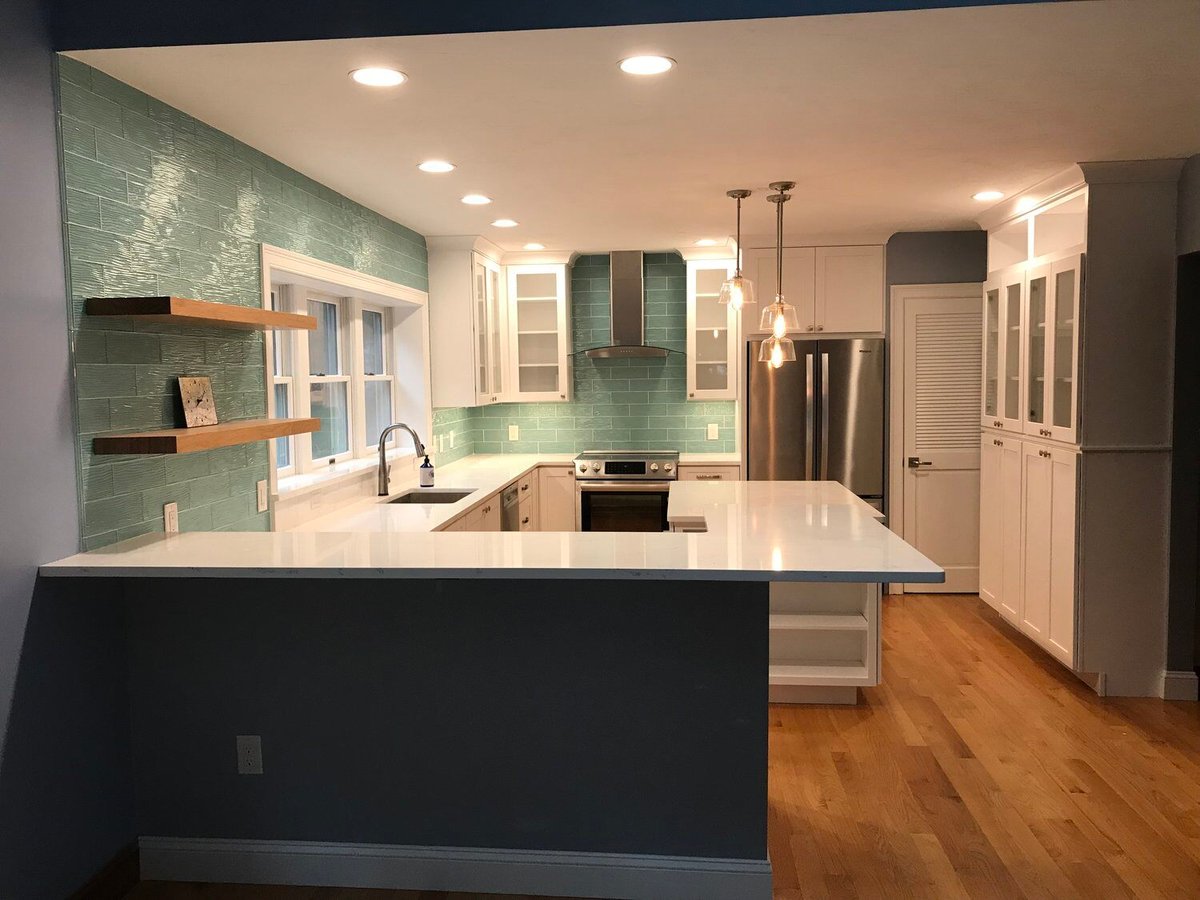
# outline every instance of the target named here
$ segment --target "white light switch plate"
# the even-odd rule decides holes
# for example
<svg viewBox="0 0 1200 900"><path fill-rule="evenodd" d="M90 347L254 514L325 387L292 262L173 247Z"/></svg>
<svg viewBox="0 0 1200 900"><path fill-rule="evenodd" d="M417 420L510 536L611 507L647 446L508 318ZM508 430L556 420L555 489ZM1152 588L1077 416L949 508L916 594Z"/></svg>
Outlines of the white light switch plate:
<svg viewBox="0 0 1200 900"><path fill-rule="evenodd" d="M236 740L239 775L263 775L263 766L261 742L261 735L237 735Z"/></svg>
<svg viewBox="0 0 1200 900"><path fill-rule="evenodd" d="M176 502L164 504L163 510L164 514L164 531L167 533L178 533L179 529L178 510L178 506Z"/></svg>
<svg viewBox="0 0 1200 900"><path fill-rule="evenodd" d="M707 426L707 440L719 440L719 426L715 423L709 423Z"/></svg>
<svg viewBox="0 0 1200 900"><path fill-rule="evenodd" d="M511 441L519 440L519 426L515 424L510 424L508 427L508 439Z"/></svg>
<svg viewBox="0 0 1200 900"><path fill-rule="evenodd" d="M268 508L268 482L264 480L257 481L257 512L266 512Z"/></svg>

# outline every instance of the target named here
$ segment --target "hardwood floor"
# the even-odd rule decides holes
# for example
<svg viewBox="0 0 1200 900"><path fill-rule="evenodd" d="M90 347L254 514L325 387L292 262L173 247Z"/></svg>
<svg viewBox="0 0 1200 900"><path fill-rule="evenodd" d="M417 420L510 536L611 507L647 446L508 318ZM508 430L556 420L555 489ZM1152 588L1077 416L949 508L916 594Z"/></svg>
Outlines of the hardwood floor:
<svg viewBox="0 0 1200 900"><path fill-rule="evenodd" d="M859 707L771 707L768 838L777 900L808 898L1045 898L1200 897L1200 704L1101 699L1002 622L977 598L952 595L911 595L884 599L884 684L866 691ZM143 883L128 897L140 900L466 900L467 894Z"/></svg>

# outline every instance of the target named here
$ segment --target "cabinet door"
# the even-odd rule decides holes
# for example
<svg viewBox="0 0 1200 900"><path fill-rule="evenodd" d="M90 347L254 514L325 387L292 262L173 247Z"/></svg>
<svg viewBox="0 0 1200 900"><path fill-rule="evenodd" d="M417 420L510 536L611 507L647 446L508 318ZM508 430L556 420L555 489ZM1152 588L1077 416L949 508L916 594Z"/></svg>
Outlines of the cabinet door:
<svg viewBox="0 0 1200 900"><path fill-rule="evenodd" d="M999 587L998 605L1000 613L1013 624L1018 624L1022 602L1023 531L1022 508L1022 442L1011 437L1000 437L1000 479L999 483L1001 515L1001 575Z"/></svg>
<svg viewBox="0 0 1200 900"><path fill-rule="evenodd" d="M1023 601L1021 608L1020 626L1023 631L1043 645L1047 643L1050 626L1052 505L1052 487L1053 469L1051 452L1041 445L1027 442L1022 455L1023 476L1024 550Z"/></svg>
<svg viewBox="0 0 1200 900"><path fill-rule="evenodd" d="M478 526L475 530L482 531L497 532L501 531L501 504L499 494L495 494L484 501L479 511L480 517Z"/></svg>
<svg viewBox="0 0 1200 900"><path fill-rule="evenodd" d="M725 280L732 277L735 266L734 260L702 260L687 262L686 306L687 312L687 395L689 400L736 399L736 355L739 312L719 302L720 289Z"/></svg>
<svg viewBox="0 0 1200 900"><path fill-rule="evenodd" d="M1025 308L1024 298L1026 286L1024 268L1019 266L1005 271L1000 277L1001 327L998 356L1000 393L999 397L1000 415L991 426L1018 432L1022 430L1025 417L1022 408L1024 404L1022 371L1023 331Z"/></svg>
<svg viewBox="0 0 1200 900"><path fill-rule="evenodd" d="M562 467L540 467L538 493L540 530L554 532L567 532L576 530L575 487L574 472L570 466Z"/></svg>
<svg viewBox="0 0 1200 900"><path fill-rule="evenodd" d="M571 395L569 306L565 265L549 265L508 266L508 305L511 339L510 354L512 360L509 398L521 401L566 401Z"/></svg>
<svg viewBox="0 0 1200 900"><path fill-rule="evenodd" d="M1049 601L1049 628L1046 636L1048 649L1067 665L1073 665L1076 627L1075 606L1076 586L1075 573L1077 473L1078 454L1072 450L1052 447L1050 460L1052 465L1051 490L1050 580Z"/></svg>
<svg viewBox="0 0 1200 900"><path fill-rule="evenodd" d="M506 314L501 267L489 260L487 267L488 358L490 366L490 388L491 394L489 402L493 403L503 401L506 388L505 367L504 363L506 355Z"/></svg>
<svg viewBox="0 0 1200 900"><path fill-rule="evenodd" d="M1047 326L1047 351L1048 355L1046 400L1047 408L1044 436L1071 443L1076 443L1078 418L1078 364L1080 305L1082 297L1083 254L1073 254L1051 263L1049 276L1050 304Z"/></svg>
<svg viewBox="0 0 1200 900"><path fill-rule="evenodd" d="M1002 280L994 276L983 285L983 320L984 326L982 356L982 368L981 424L985 427L1000 427L1001 363L1000 359L1002 310L1001 305Z"/></svg>
<svg viewBox="0 0 1200 900"><path fill-rule="evenodd" d="M801 333L816 332L815 300L816 278L815 248L783 248L783 284L785 300L796 308ZM776 251L772 249L747 249L743 254L743 273L754 282L757 304L743 307L742 334L764 333L760 326L761 311L773 301L778 291Z"/></svg>
<svg viewBox="0 0 1200 900"><path fill-rule="evenodd" d="M1047 426L1049 401L1049 378L1051 370L1049 328L1051 312L1051 270L1049 266L1039 266L1028 270L1026 281L1026 309L1024 321L1024 369L1023 378L1025 402L1024 407L1024 431L1029 434L1047 438L1052 434Z"/></svg>
<svg viewBox="0 0 1200 900"><path fill-rule="evenodd" d="M882 246L815 247L815 323L817 332L850 333L883 333L884 324L884 255Z"/></svg>
<svg viewBox="0 0 1200 900"><path fill-rule="evenodd" d="M996 610L1000 611L999 599L1002 595L1003 525L1003 498L1001 486L1001 474L1003 439L991 433L984 433L981 438L980 453L980 534L979 571L980 597Z"/></svg>
<svg viewBox="0 0 1200 900"><path fill-rule="evenodd" d="M488 291L490 282L488 259L474 253L472 263L473 321L475 354L477 403L483 404L491 402L492 390L492 376L489 301Z"/></svg>

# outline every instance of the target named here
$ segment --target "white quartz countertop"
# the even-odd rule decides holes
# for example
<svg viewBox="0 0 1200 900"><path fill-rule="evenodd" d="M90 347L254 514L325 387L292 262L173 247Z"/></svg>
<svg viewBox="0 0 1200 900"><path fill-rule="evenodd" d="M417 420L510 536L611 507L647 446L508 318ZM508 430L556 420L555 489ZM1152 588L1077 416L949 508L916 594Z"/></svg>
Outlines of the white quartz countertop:
<svg viewBox="0 0 1200 900"><path fill-rule="evenodd" d="M436 528L537 465L568 464L572 457L497 455L470 457L438 471L438 487L477 487L476 496L445 506L388 505L370 497L291 532L257 533L200 532L144 536L41 566L42 576L175 577L546 578L884 582L942 582L944 571L881 524L876 511L835 482L729 482L681 481L671 484L668 517L674 526L706 526L705 533L554 533L434 532Z"/></svg>

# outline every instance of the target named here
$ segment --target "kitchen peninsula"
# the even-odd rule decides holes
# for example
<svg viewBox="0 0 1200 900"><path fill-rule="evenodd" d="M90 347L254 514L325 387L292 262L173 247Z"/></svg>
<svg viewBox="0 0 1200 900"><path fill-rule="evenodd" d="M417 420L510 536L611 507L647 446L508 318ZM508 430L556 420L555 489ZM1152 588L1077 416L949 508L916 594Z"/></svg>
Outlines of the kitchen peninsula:
<svg viewBox="0 0 1200 900"><path fill-rule="evenodd" d="M689 533L433 532L460 511L367 499L323 520L317 531L146 536L42 566L42 578L86 580L87 588L126 606L137 778L149 827L140 845L144 877L273 881L288 876L307 859L306 883L638 897L770 897L771 881L766 851L768 596L772 584L939 582L941 570L883 526L868 507L836 483L682 482L671 485L669 520ZM444 468L438 485L493 490L538 466L539 458L473 458ZM237 779L225 765L232 734L261 734L266 775L256 784ZM839 617L815 615L805 634ZM195 774L186 784L171 776L181 766ZM253 801L252 823L239 815Z"/></svg>

